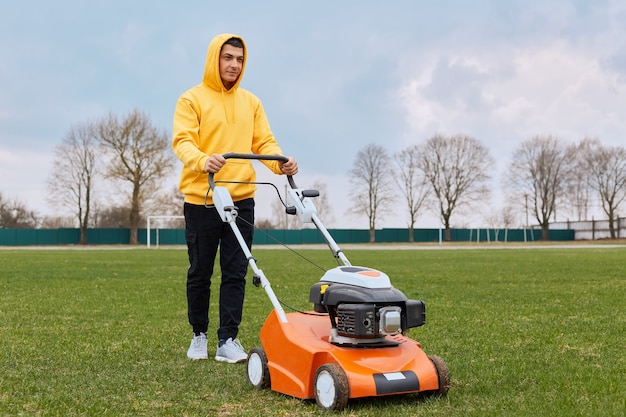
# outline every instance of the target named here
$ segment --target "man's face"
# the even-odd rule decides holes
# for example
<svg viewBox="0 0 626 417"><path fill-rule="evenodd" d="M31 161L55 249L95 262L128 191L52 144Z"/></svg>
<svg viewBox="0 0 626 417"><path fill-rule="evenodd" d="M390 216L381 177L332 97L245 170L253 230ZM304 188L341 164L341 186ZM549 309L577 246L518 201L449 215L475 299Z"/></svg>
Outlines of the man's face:
<svg viewBox="0 0 626 417"><path fill-rule="evenodd" d="M232 88L236 82L241 72L244 60L244 52L243 48L238 48L227 44L222 47L220 55L219 64L220 77L224 86L228 89Z"/></svg>

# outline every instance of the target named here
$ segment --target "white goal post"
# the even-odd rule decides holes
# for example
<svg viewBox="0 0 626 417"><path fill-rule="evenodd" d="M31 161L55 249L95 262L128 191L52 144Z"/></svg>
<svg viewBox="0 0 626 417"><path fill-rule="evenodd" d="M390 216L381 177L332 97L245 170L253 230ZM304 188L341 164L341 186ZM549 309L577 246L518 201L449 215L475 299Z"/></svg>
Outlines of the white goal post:
<svg viewBox="0 0 626 417"><path fill-rule="evenodd" d="M184 216L180 215L154 215L147 217L146 240L147 244L147 248L151 248L151 232L150 234L152 220L159 220L170 219L168 220L177 219L184 219ZM159 245L159 229L160 228L156 227L156 241L155 243L157 248Z"/></svg>

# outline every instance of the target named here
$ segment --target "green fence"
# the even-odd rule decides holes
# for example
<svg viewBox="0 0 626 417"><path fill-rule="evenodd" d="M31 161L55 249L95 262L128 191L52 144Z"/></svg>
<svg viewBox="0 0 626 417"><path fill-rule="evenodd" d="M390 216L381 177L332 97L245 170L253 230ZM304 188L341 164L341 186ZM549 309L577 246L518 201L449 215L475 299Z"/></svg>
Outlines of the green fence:
<svg viewBox="0 0 626 417"><path fill-rule="evenodd" d="M63 228L61 229L0 229L0 246L67 245L79 244L80 236L79 229ZM541 230L535 229L499 229L451 229L451 242L516 242L541 240ZM325 243L318 229L304 229L300 230L256 230L253 243L257 245L270 244L308 244ZM116 228L87 229L87 245L111 245L128 244L130 236L130 229ZM183 229L150 229L150 245L184 245L185 241ZM360 229L330 229L329 231L338 244L349 243L369 243L369 231ZM409 229L390 229L376 230L375 240L379 243L396 243L409 242ZM414 242L438 242L443 231L439 229L414 229ZM575 241L575 230L550 230L549 241ZM138 240L140 244L147 244L146 229L138 229Z"/></svg>

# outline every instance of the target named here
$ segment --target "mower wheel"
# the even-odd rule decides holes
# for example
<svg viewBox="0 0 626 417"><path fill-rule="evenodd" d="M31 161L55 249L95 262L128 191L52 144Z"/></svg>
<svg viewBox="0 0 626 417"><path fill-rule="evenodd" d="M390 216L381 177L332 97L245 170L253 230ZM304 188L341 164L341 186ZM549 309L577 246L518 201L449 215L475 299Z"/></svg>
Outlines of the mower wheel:
<svg viewBox="0 0 626 417"><path fill-rule="evenodd" d="M270 387L271 384L267 358L263 349L264 348L252 348L249 353L247 363L247 377L249 382L255 387L259 389Z"/></svg>
<svg viewBox="0 0 626 417"><path fill-rule="evenodd" d="M349 397L349 387L346 375L342 368L336 364L329 363L319 367L316 373L314 381L315 393L315 398L318 406L322 409L339 411L346 407Z"/></svg>
<svg viewBox="0 0 626 417"><path fill-rule="evenodd" d="M438 384L439 388L437 390L430 392L431 395L440 397L444 397L447 395L450 385L450 377L448 368L446 364L443 359L438 356L434 355L428 355L428 357L435 367L437 373L438 379Z"/></svg>

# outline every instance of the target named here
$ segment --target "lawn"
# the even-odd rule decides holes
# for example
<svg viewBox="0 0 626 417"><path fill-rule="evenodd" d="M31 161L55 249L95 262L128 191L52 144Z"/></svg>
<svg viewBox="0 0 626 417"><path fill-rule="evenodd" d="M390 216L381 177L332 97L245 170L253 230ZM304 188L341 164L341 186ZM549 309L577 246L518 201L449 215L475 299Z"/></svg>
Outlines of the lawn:
<svg viewBox="0 0 626 417"><path fill-rule="evenodd" d="M551 248L534 249L460 250L346 250L350 262L383 270L408 297L426 301L427 325L410 331L409 336L421 342L426 353L440 356L447 362L453 383L446 399L405 396L351 400L341 416L624 416L626 402L626 248ZM186 253L183 249L121 250L0 250L0 415L84 416L326 416L313 402L294 399L266 390L256 390L246 382L245 366L206 361L189 361L185 355L191 334L186 319L185 287ZM255 249L254 254L279 298L295 308L310 309L308 291L326 269L336 266L328 250L300 250L305 259L285 250ZM249 282L240 339L247 349L260 345L258 331L272 307L264 292ZM216 328L215 320L209 328L211 356ZM216 303L212 303L211 318L217 318Z"/></svg>

